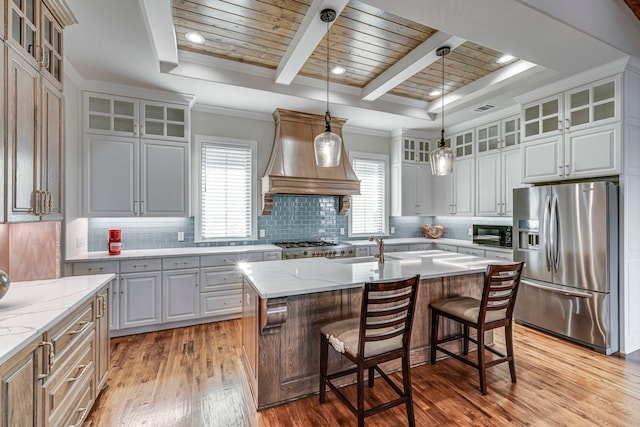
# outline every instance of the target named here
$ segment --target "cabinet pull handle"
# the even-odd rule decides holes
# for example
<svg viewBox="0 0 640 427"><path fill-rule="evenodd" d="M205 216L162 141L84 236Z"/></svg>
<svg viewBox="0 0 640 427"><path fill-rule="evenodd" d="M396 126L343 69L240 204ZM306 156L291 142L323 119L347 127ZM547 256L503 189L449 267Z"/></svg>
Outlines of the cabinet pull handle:
<svg viewBox="0 0 640 427"><path fill-rule="evenodd" d="M140 125L140 136L144 135L144 125Z"/></svg>
<svg viewBox="0 0 640 427"><path fill-rule="evenodd" d="M84 322L80 322L79 325L82 325L80 329L73 331L71 331L67 334L70 335L75 335L81 333L85 330L86 330L90 323L89 321L82 321Z"/></svg>
<svg viewBox="0 0 640 427"><path fill-rule="evenodd" d="M566 130L570 130L571 124L571 122L569 118L567 118L565 119L566 125Z"/></svg>
<svg viewBox="0 0 640 427"><path fill-rule="evenodd" d="M89 409L88 405L87 407L77 409L76 413L80 413L82 414L79 418L77 423L75 424L71 424L67 427L78 427L82 425L82 422Z"/></svg>
<svg viewBox="0 0 640 427"><path fill-rule="evenodd" d="M562 125L562 121L560 120L558 120L558 126L557 130L562 131L563 129Z"/></svg>
<svg viewBox="0 0 640 427"><path fill-rule="evenodd" d="M89 364L85 365L81 365L78 367L82 369L78 375L78 376L70 378L66 381L70 382L74 382L80 379L85 373L89 367Z"/></svg>
<svg viewBox="0 0 640 427"><path fill-rule="evenodd" d="M568 175L566 176L570 175L570 170L571 170L568 164L566 165L565 166L565 175Z"/></svg>
<svg viewBox="0 0 640 427"><path fill-rule="evenodd" d="M144 201L140 201L140 215L144 214Z"/></svg>
<svg viewBox="0 0 640 427"><path fill-rule="evenodd" d="M134 212L132 213L136 214L138 213L137 208L137 201L134 201L133 204L134 204L133 209Z"/></svg>
<svg viewBox="0 0 640 427"><path fill-rule="evenodd" d="M53 343L48 341L44 341L39 344L48 348L48 369L47 376L53 370L54 366L55 353L55 349Z"/></svg>
<svg viewBox="0 0 640 427"><path fill-rule="evenodd" d="M133 136L138 136L138 124L136 123L134 123L134 127Z"/></svg>

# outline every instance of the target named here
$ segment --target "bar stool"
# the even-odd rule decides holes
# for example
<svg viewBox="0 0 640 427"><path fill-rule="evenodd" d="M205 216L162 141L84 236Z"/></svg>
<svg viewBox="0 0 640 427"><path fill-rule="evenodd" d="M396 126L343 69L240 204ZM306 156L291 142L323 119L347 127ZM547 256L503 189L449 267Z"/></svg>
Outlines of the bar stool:
<svg viewBox="0 0 640 427"><path fill-rule="evenodd" d="M510 264L498 264L488 265L485 275L485 281L481 300L465 296L461 296L433 302L429 305L432 312L431 335L431 353L430 357L432 366L436 363L436 349L479 370L480 388L482 394L486 394L486 368L508 361L512 383L516 382L515 360L513 351L512 322L512 316L524 262ZM500 327L505 327L506 355L484 344L484 332ZM463 354L468 355L469 341L477 344L477 363L452 352L438 345L455 340L463 338ZM463 324L463 332L449 337L438 339L438 323L441 316ZM497 355L498 359L487 361L483 348ZM477 329L477 340L469 336L469 328Z"/></svg>
<svg viewBox="0 0 640 427"><path fill-rule="evenodd" d="M364 427L364 418L405 403L409 426L415 426L413 410L410 374L410 339L419 275L409 278L371 282L367 282L364 287L360 317L334 322L321 328L320 381L320 404L326 401L326 385L330 387L344 404L358 417L358 427ZM374 369L400 397L389 402L364 410L364 370L368 370L368 387L374 387ZM331 380L356 372L357 380L357 406L353 405ZM355 367L327 375L327 363L329 346L355 364ZM397 386L378 365L382 362L402 358L403 389Z"/></svg>

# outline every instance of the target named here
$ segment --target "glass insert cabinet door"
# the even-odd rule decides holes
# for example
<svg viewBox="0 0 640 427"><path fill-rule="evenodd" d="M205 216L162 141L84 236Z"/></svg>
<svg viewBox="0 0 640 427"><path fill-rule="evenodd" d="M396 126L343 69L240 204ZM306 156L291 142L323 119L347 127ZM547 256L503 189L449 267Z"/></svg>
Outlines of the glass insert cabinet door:
<svg viewBox="0 0 640 427"><path fill-rule="evenodd" d="M414 138L403 138L403 162L413 163L428 164L429 162L429 157L431 146L430 142L426 140Z"/></svg>
<svg viewBox="0 0 640 427"><path fill-rule="evenodd" d="M37 62L41 61L42 52L38 47L38 27L37 23L40 10L40 0L10 0L5 2L7 6L8 20L7 25L8 35L8 39L14 46L18 46L28 53L28 56L32 58Z"/></svg>
<svg viewBox="0 0 640 427"><path fill-rule="evenodd" d="M524 138L529 138L539 136L549 136L555 134L559 134L562 130L562 97L558 95L538 102L532 105L526 106L523 113Z"/></svg>
<svg viewBox="0 0 640 427"><path fill-rule="evenodd" d="M142 134L151 137L157 138L180 139L186 139L188 136L188 131L187 120L188 114L186 106L177 105L165 103L159 103L147 101L141 101L141 109L143 116L143 125Z"/></svg>
<svg viewBox="0 0 640 427"><path fill-rule="evenodd" d="M610 79L601 80L590 85L581 87L567 93L566 99L567 107L565 125L567 130L586 127L593 125L598 125L619 120L619 102L617 95L621 81L619 77L615 77Z"/></svg>
<svg viewBox="0 0 640 427"><path fill-rule="evenodd" d="M85 132L92 133L134 137L139 136L138 123L138 100L134 99L103 94L89 93L85 93L84 99L85 105Z"/></svg>

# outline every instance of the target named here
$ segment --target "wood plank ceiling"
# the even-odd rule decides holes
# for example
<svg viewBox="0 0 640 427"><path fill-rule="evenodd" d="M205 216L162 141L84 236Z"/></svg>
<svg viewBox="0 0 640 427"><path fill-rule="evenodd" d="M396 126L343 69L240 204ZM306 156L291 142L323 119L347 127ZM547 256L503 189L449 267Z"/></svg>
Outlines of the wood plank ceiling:
<svg viewBox="0 0 640 427"><path fill-rule="evenodd" d="M173 0L173 11L178 49L276 70L293 40L312 4L312 0ZM342 10L330 30L330 61L332 65L342 65L347 71L342 76L331 75L331 81L362 89L411 52L436 34L437 30L385 12L358 1L352 0ZM505 66L495 62L503 53L466 41L445 57L445 94L461 88ZM429 93L442 87L442 63L438 60L385 91L393 95L429 102L440 97ZM326 80L326 43L325 34L297 74L322 80ZM197 31L205 37L205 43L200 45L189 42L184 35L191 31Z"/></svg>

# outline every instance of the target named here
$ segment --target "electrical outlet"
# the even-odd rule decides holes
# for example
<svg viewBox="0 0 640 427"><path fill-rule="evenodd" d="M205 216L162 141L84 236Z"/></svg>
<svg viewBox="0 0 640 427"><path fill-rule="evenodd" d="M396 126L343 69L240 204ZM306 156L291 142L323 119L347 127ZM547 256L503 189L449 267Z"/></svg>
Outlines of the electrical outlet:
<svg viewBox="0 0 640 427"><path fill-rule="evenodd" d="M340 228L340 235L344 235L345 234L345 230L344 228Z"/></svg>
<svg viewBox="0 0 640 427"><path fill-rule="evenodd" d="M184 232L180 231L177 234L177 238L178 242L183 242L184 240Z"/></svg>
<svg viewBox="0 0 640 427"><path fill-rule="evenodd" d="M395 227L391 227L390 229L390 233L393 234L395 233Z"/></svg>
<svg viewBox="0 0 640 427"><path fill-rule="evenodd" d="M469 228L468 229L468 235L471 236L473 235L473 228L471 227Z"/></svg>
<svg viewBox="0 0 640 427"><path fill-rule="evenodd" d="M262 238L266 237L266 231L263 229L262 228L259 232L260 237Z"/></svg>

